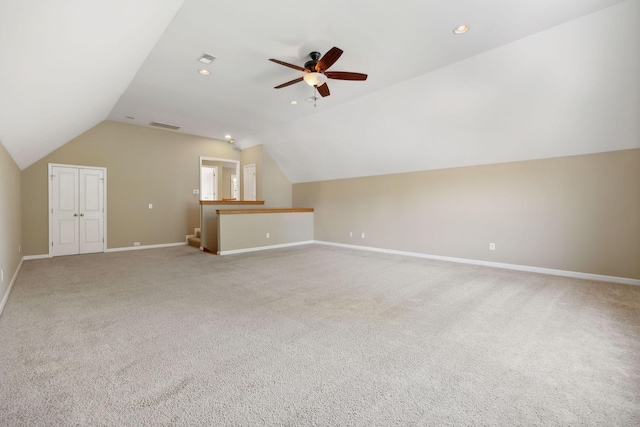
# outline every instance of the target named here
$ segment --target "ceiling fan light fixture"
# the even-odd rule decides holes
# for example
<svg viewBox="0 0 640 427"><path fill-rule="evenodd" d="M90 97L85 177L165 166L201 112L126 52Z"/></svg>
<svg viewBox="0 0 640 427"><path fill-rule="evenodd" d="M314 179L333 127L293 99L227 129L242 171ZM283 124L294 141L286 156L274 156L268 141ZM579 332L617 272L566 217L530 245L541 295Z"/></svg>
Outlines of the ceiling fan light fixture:
<svg viewBox="0 0 640 427"><path fill-rule="evenodd" d="M460 25L453 30L454 34L459 35L466 33L469 29L469 26L467 25Z"/></svg>
<svg viewBox="0 0 640 427"><path fill-rule="evenodd" d="M327 79L327 78L324 74L317 72L311 72L306 74L303 78L305 82L311 86L316 87L321 86L326 83Z"/></svg>

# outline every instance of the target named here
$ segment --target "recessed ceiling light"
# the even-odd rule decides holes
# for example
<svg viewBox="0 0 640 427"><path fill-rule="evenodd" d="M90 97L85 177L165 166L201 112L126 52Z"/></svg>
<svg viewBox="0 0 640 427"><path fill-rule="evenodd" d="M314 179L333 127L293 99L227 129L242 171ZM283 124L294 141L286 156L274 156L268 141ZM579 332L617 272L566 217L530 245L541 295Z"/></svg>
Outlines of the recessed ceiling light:
<svg viewBox="0 0 640 427"><path fill-rule="evenodd" d="M459 35L466 33L469 29L469 26L465 25L462 25L457 27L453 30L454 34Z"/></svg>
<svg viewBox="0 0 640 427"><path fill-rule="evenodd" d="M210 72L208 70L204 69L202 69L198 70L199 73L206 76L210 75Z"/></svg>
<svg viewBox="0 0 640 427"><path fill-rule="evenodd" d="M230 139L231 137L232 136L228 134L226 135L225 136L226 139Z"/></svg>
<svg viewBox="0 0 640 427"><path fill-rule="evenodd" d="M298 102L295 100L293 100L289 102L291 103L289 104L293 105L297 105Z"/></svg>

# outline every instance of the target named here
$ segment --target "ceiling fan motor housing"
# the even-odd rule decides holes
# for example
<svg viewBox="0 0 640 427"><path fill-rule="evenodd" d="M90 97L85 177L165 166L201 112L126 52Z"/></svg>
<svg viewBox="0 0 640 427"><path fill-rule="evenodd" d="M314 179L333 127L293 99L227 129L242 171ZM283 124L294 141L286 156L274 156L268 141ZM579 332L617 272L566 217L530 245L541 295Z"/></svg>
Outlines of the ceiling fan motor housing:
<svg viewBox="0 0 640 427"><path fill-rule="evenodd" d="M321 53L313 51L309 55L312 59L306 62L304 67L307 71L312 72L316 72L316 68L314 67L318 64L317 63L321 56Z"/></svg>

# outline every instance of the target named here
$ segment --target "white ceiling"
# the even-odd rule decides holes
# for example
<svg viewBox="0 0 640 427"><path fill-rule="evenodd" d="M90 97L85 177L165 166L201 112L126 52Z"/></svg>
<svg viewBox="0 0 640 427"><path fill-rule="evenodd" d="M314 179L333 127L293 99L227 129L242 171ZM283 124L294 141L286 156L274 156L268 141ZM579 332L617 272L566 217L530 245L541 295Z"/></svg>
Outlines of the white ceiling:
<svg viewBox="0 0 640 427"><path fill-rule="evenodd" d="M49 3L32 0L3 0L0 6L0 139L22 169L105 119L143 125L156 120L181 126L180 132L220 139L231 133L240 149L263 143L293 182L298 182L498 162L631 148L640 144L638 125L639 30L640 0L494 0L406 1L325 0L319 9L314 3L288 0L255 1L169 0L97 0L90 2L63 0ZM369 73L367 82L329 81L331 96L318 100L316 107L304 100L314 93L304 82L278 90L272 88L303 74L268 61L271 57L302 66L311 51L325 52L335 45L345 51L331 70ZM206 68L196 60L204 51L219 58ZM471 25L467 35L454 36L452 29L459 24ZM211 70L210 77L197 74L199 67Z"/></svg>

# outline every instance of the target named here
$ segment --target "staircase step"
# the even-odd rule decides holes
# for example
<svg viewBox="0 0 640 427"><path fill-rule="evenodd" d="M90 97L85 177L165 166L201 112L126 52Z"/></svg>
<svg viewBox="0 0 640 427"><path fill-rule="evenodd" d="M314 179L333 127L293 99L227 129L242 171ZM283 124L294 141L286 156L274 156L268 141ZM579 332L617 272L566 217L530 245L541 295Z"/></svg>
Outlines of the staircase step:
<svg viewBox="0 0 640 427"><path fill-rule="evenodd" d="M199 236L197 237L189 237L188 240L189 245L199 248L200 248L201 244L201 240Z"/></svg>

